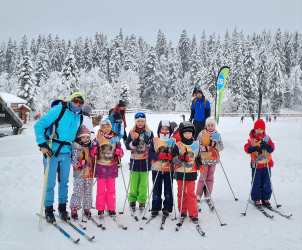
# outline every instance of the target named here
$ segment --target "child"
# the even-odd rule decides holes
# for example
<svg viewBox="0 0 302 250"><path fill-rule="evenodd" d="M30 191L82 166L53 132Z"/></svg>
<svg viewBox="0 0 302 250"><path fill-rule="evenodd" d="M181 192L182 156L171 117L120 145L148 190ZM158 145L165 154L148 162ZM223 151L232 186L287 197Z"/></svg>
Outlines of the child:
<svg viewBox="0 0 302 250"><path fill-rule="evenodd" d="M262 119L256 121L254 125L254 129L250 133L250 138L246 144L245 143L244 149L247 154L251 154L252 178L254 175L255 170L256 172L253 187L251 193L251 198L255 203L256 207L261 207L263 204L266 207L271 207L269 200L271 196L272 191L271 186L268 169L266 163L267 160L270 171L274 164L271 155L275 148L274 144L270 138L266 135L265 130L265 124ZM262 205L261 203L262 199Z"/></svg>
<svg viewBox="0 0 302 250"><path fill-rule="evenodd" d="M136 201L138 201L140 210L144 210L147 198L148 180L148 172L151 168L151 162L149 156L149 147L152 140L154 136L152 131L151 131L146 123L146 115L142 112L135 114L134 118L135 120L135 124L133 128L129 133L128 137L126 141L126 148L131 151L130 167L130 171L132 171L130 182L130 189L129 196L130 206L134 211L136 206Z"/></svg>
<svg viewBox="0 0 302 250"><path fill-rule="evenodd" d="M203 161L203 165L202 166L204 170L203 175L211 195L213 190L214 178L214 174L217 162L219 164L219 151L223 150L224 146L219 133L215 129L215 119L211 117L206 119L206 129L201 131L197 139L200 145L201 157ZM197 186L197 201L200 202L205 185L202 176L200 176ZM210 201L210 197L208 192L209 191L205 190L205 197L208 203Z"/></svg>
<svg viewBox="0 0 302 250"><path fill-rule="evenodd" d="M89 154L91 143L91 133L89 129L84 125L83 125L77 134L75 140L72 144L73 148L71 154L71 163L73 166L74 186L70 204L72 218L76 220L78 217L77 210L80 210L82 201L83 199L83 203L82 205L84 209L84 213L86 217L91 217L91 211L90 213L91 205L91 193L93 173L93 166L94 162L90 158Z"/></svg>
<svg viewBox="0 0 302 250"><path fill-rule="evenodd" d="M179 133L182 141L176 143L173 149L173 161L175 165L175 170L177 173L176 177L178 185L178 208L181 214L181 217L187 217L187 211L189 211L189 216L194 222L198 222L197 199L195 192L195 181L197 178L197 162L201 167L201 161L199 149L199 144L196 140L195 142L193 137L195 133L195 127L191 122L185 121L179 125ZM184 191L183 188L183 178L185 174ZM182 193L183 192L183 202L181 205ZM202 172L202 166L201 169Z"/></svg>
<svg viewBox="0 0 302 250"><path fill-rule="evenodd" d="M96 210L97 208L99 217L101 217L104 215L104 211L107 207L110 216L116 216L116 199L115 180L118 176L118 157L122 158L124 154L122 150L121 145L117 136L117 133L112 130L111 122L105 118L101 123L97 136L92 144L92 148L91 155L94 158L97 154L97 159L95 172L95 176L97 179L97 181Z"/></svg>
<svg viewBox="0 0 302 250"><path fill-rule="evenodd" d="M177 141L173 138L170 138L172 132L171 123L167 120L162 120L159 124L157 133L159 138L153 138L150 147L150 157L152 161L152 179L154 184L152 206L152 216L158 215L158 211L162 209L162 201L161 197L162 191L162 184L164 181L164 194L165 198L162 211L165 216L168 216L172 211L173 204L172 187L173 175L172 154L172 149Z"/></svg>

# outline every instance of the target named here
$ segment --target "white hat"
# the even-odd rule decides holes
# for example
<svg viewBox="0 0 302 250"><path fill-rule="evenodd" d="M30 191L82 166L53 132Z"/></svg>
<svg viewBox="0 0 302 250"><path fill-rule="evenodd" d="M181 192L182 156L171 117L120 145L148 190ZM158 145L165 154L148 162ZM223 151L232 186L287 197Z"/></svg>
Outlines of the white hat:
<svg viewBox="0 0 302 250"><path fill-rule="evenodd" d="M216 122L214 118L210 117L209 116L206 120L205 125L212 124L216 125Z"/></svg>

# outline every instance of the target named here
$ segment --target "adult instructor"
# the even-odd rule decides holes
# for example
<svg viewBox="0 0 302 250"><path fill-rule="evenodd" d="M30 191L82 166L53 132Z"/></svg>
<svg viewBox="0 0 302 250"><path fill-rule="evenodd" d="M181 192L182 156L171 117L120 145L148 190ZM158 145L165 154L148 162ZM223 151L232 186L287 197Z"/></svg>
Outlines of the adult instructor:
<svg viewBox="0 0 302 250"><path fill-rule="evenodd" d="M193 124L195 127L196 132L194 136L195 141L201 131L205 128L205 120L209 117L211 116L211 110L210 103L204 96L200 88L196 92L196 97L192 102L190 119L189 120L191 123L194 118Z"/></svg>
<svg viewBox="0 0 302 250"><path fill-rule="evenodd" d="M68 213L66 210L66 204L68 201L68 190L69 174L71 163L71 142L75 139L77 131L81 127L83 122L82 107L85 101L85 97L81 92L76 92L71 95L69 102L61 102L57 105L53 107L40 119L34 125L36 140L40 149L44 156L44 169L46 169L47 162L47 158L50 158L49 170L46 190L45 203L44 202L45 210L45 217L47 221L52 223L56 221L53 212L54 194L54 190L56 182L56 175L59 166L58 202L59 202L58 208L59 216L64 220L69 220L70 218ZM52 148L49 147L49 141L51 134L54 134L53 139ZM55 133L53 133L53 124L56 124L55 129Z"/></svg>

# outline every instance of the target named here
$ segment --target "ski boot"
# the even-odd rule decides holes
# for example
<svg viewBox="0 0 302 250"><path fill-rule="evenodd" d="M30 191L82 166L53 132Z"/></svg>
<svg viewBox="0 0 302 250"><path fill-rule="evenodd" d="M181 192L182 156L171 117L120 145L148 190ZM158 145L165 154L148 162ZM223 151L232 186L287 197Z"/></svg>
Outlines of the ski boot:
<svg viewBox="0 0 302 250"><path fill-rule="evenodd" d="M187 213L181 213L181 217L185 217L183 218L187 217Z"/></svg>
<svg viewBox="0 0 302 250"><path fill-rule="evenodd" d="M258 201L254 201L255 205L257 208L261 208L262 206L261 202L259 199Z"/></svg>
<svg viewBox="0 0 302 250"><path fill-rule="evenodd" d="M136 202L130 202L130 207L133 209L135 209L136 205Z"/></svg>
<svg viewBox="0 0 302 250"><path fill-rule="evenodd" d="M262 205L268 208L272 208L272 206L270 202L268 201L270 200L262 200Z"/></svg>
<svg viewBox="0 0 302 250"><path fill-rule="evenodd" d="M59 217L63 220L65 221L69 221L70 219L68 212L66 210L66 204L59 204L58 209L59 213Z"/></svg>
<svg viewBox="0 0 302 250"><path fill-rule="evenodd" d="M109 210L109 214L110 218L111 216L115 216L116 214L115 210Z"/></svg>
<svg viewBox="0 0 302 250"><path fill-rule="evenodd" d="M140 212L143 212L145 208L145 203L139 203L139 208Z"/></svg>
<svg viewBox="0 0 302 250"><path fill-rule="evenodd" d="M168 217L169 215L169 211L168 210L164 210L163 213L164 216Z"/></svg>
<svg viewBox="0 0 302 250"><path fill-rule="evenodd" d="M89 221L91 218L91 213L89 209L84 209L84 215Z"/></svg>
<svg viewBox="0 0 302 250"><path fill-rule="evenodd" d="M198 222L198 217L196 216L192 216L189 218L193 221L191 222Z"/></svg>
<svg viewBox="0 0 302 250"><path fill-rule="evenodd" d="M74 220L78 220L77 207L73 207L71 210L71 216Z"/></svg>
<svg viewBox="0 0 302 250"><path fill-rule="evenodd" d="M154 217L158 215L158 211L155 210L151 212L151 216Z"/></svg>
<svg viewBox="0 0 302 250"><path fill-rule="evenodd" d="M197 203L201 203L201 200L202 196L197 196Z"/></svg>
<svg viewBox="0 0 302 250"><path fill-rule="evenodd" d="M48 223L56 223L56 221L53 211L54 211L53 209L53 205L49 206L46 206L45 209L45 218Z"/></svg>
<svg viewBox="0 0 302 250"><path fill-rule="evenodd" d="M104 210L98 210L98 217L101 218L104 216Z"/></svg>

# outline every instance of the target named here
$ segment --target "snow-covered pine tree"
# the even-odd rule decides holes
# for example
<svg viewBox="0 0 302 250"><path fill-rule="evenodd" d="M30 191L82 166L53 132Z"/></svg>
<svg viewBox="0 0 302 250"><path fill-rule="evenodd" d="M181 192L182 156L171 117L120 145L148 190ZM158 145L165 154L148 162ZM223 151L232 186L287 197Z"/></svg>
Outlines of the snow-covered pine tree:
<svg viewBox="0 0 302 250"><path fill-rule="evenodd" d="M23 57L25 48L28 48L29 47L28 42L28 40L25 34L22 38L20 46L21 54Z"/></svg>
<svg viewBox="0 0 302 250"><path fill-rule="evenodd" d="M121 94L120 94L123 101L124 101L125 105L128 105L130 102L130 90L129 85L125 82L124 82L121 88Z"/></svg>
<svg viewBox="0 0 302 250"><path fill-rule="evenodd" d="M187 30L183 30L178 44L178 50L180 54L181 62L182 63L183 75L187 72L189 71L190 67L191 49L191 42L187 34Z"/></svg>
<svg viewBox="0 0 302 250"><path fill-rule="evenodd" d="M109 65L110 73L110 78L112 81L116 81L118 77L122 66L124 61L124 58L123 43L121 39L121 33L118 37L117 35L116 37L112 42L110 49L110 61Z"/></svg>
<svg viewBox="0 0 302 250"><path fill-rule="evenodd" d="M86 38L85 40L84 51L84 68L86 73L91 70L93 66L92 49L92 45L90 39Z"/></svg>
<svg viewBox="0 0 302 250"><path fill-rule="evenodd" d="M193 39L194 43L192 43L192 49L190 67L190 75L191 85L195 87L197 87L201 86L202 79L201 76L201 68L202 70L200 54L199 50L197 46L196 39L195 35L194 34ZM195 38L194 40L194 36Z"/></svg>
<svg viewBox="0 0 302 250"><path fill-rule="evenodd" d="M229 68L232 64L232 48L231 41L227 28L223 44L223 48L222 59L223 57L222 64L225 66L229 66ZM228 76L230 82L230 75L229 77Z"/></svg>
<svg viewBox="0 0 302 250"><path fill-rule="evenodd" d="M35 111L35 104L36 100L35 89L36 84L35 81L35 77L33 73L33 67L32 65L28 48L24 48L24 52L23 58L21 63L19 79L20 90L18 94L19 97L27 101L26 105L27 105L33 110L31 111Z"/></svg>
<svg viewBox="0 0 302 250"><path fill-rule="evenodd" d="M206 66L207 58L207 40L205 31L204 29L201 37L200 46L199 52L200 50L200 57L201 61L200 63L202 67L205 67Z"/></svg>
<svg viewBox="0 0 302 250"><path fill-rule="evenodd" d="M124 68L125 70L132 69L135 71L138 71L138 59L139 55L138 46L136 41L136 37L133 33L125 42L125 46L124 51L125 49L124 56Z"/></svg>
<svg viewBox="0 0 302 250"><path fill-rule="evenodd" d="M290 49L292 49L291 56L292 54L291 63L291 67L296 67L294 66L298 65L299 49L299 36L298 31L295 31L292 38L292 45L291 43L292 48Z"/></svg>
<svg viewBox="0 0 302 250"><path fill-rule="evenodd" d="M6 59L5 55L6 49L5 42L2 42L0 46L0 76L1 74L6 72Z"/></svg>
<svg viewBox="0 0 302 250"><path fill-rule="evenodd" d="M284 63L285 73L289 79L291 68L292 61L291 63L292 57L292 36L287 29L284 33L283 39L284 57Z"/></svg>
<svg viewBox="0 0 302 250"><path fill-rule="evenodd" d="M52 34L49 34L46 40L47 47L46 45L46 47L48 52L51 53L53 49L53 44L54 40L53 42Z"/></svg>
<svg viewBox="0 0 302 250"><path fill-rule="evenodd" d="M84 49L82 37L78 37L75 41L75 43L73 51L74 56L76 60L76 64L78 69L83 69L84 67Z"/></svg>
<svg viewBox="0 0 302 250"><path fill-rule="evenodd" d="M61 41L58 36L57 34L53 43L53 47L52 51L50 55L51 65L51 69L52 71L56 71L61 72L62 70L63 63L64 57L63 57L65 53L62 49L61 42Z"/></svg>
<svg viewBox="0 0 302 250"><path fill-rule="evenodd" d="M258 54L256 62L256 81L259 87L260 87L263 94L263 98L268 98L270 95L269 91L268 78L269 77L268 74L269 73L268 64L267 52L266 50L265 41L263 37L261 37L261 40Z"/></svg>
<svg viewBox="0 0 302 250"><path fill-rule="evenodd" d="M209 36L209 38L207 42L207 60L206 65L207 67L210 63L212 59L212 55L215 53L216 43L216 38L215 31L213 34Z"/></svg>
<svg viewBox="0 0 302 250"><path fill-rule="evenodd" d="M101 56L100 45L99 36L98 32L97 32L94 37L93 47L92 49L92 53L93 67L100 67L101 60Z"/></svg>
<svg viewBox="0 0 302 250"><path fill-rule="evenodd" d="M157 37L156 47L155 47L157 54L158 58L160 59L163 54L166 58L167 56L167 51L168 53L167 47L167 43L166 38L163 32L159 29L159 31Z"/></svg>
<svg viewBox="0 0 302 250"><path fill-rule="evenodd" d="M74 56L73 53L72 49L70 49L64 63L62 71L62 83L65 87L65 91L67 94L68 95L73 93L74 92L79 91L79 71L76 65L76 61Z"/></svg>
<svg viewBox="0 0 302 250"><path fill-rule="evenodd" d="M35 61L36 56L38 52L35 40L34 38L31 40L30 51L32 61Z"/></svg>
<svg viewBox="0 0 302 250"><path fill-rule="evenodd" d="M0 72L0 92L9 93L11 93L11 90L8 79L8 74L6 72L2 72L1 74Z"/></svg>
<svg viewBox="0 0 302 250"><path fill-rule="evenodd" d="M294 109L301 110L302 104L302 71L299 65L292 67L291 75L290 78L291 86L293 86L293 101L292 101Z"/></svg>
<svg viewBox="0 0 302 250"><path fill-rule="evenodd" d="M46 44L42 43L41 42L39 49L36 59L36 65L35 69L36 83L38 87L39 85L41 80L45 81L48 79L50 71L50 61L48 53L46 46Z"/></svg>
<svg viewBox="0 0 302 250"><path fill-rule="evenodd" d="M154 110L157 110L158 107L157 102L157 92L159 89L160 83L159 85L160 80L159 69L159 63L155 49L151 47L146 56L143 75L141 81L141 97L143 101L142 104L143 108Z"/></svg>
<svg viewBox="0 0 302 250"><path fill-rule="evenodd" d="M14 53L15 53L14 48L13 42L11 38L10 37L6 48L6 71L10 76L12 73L13 68L11 66L12 60Z"/></svg>

